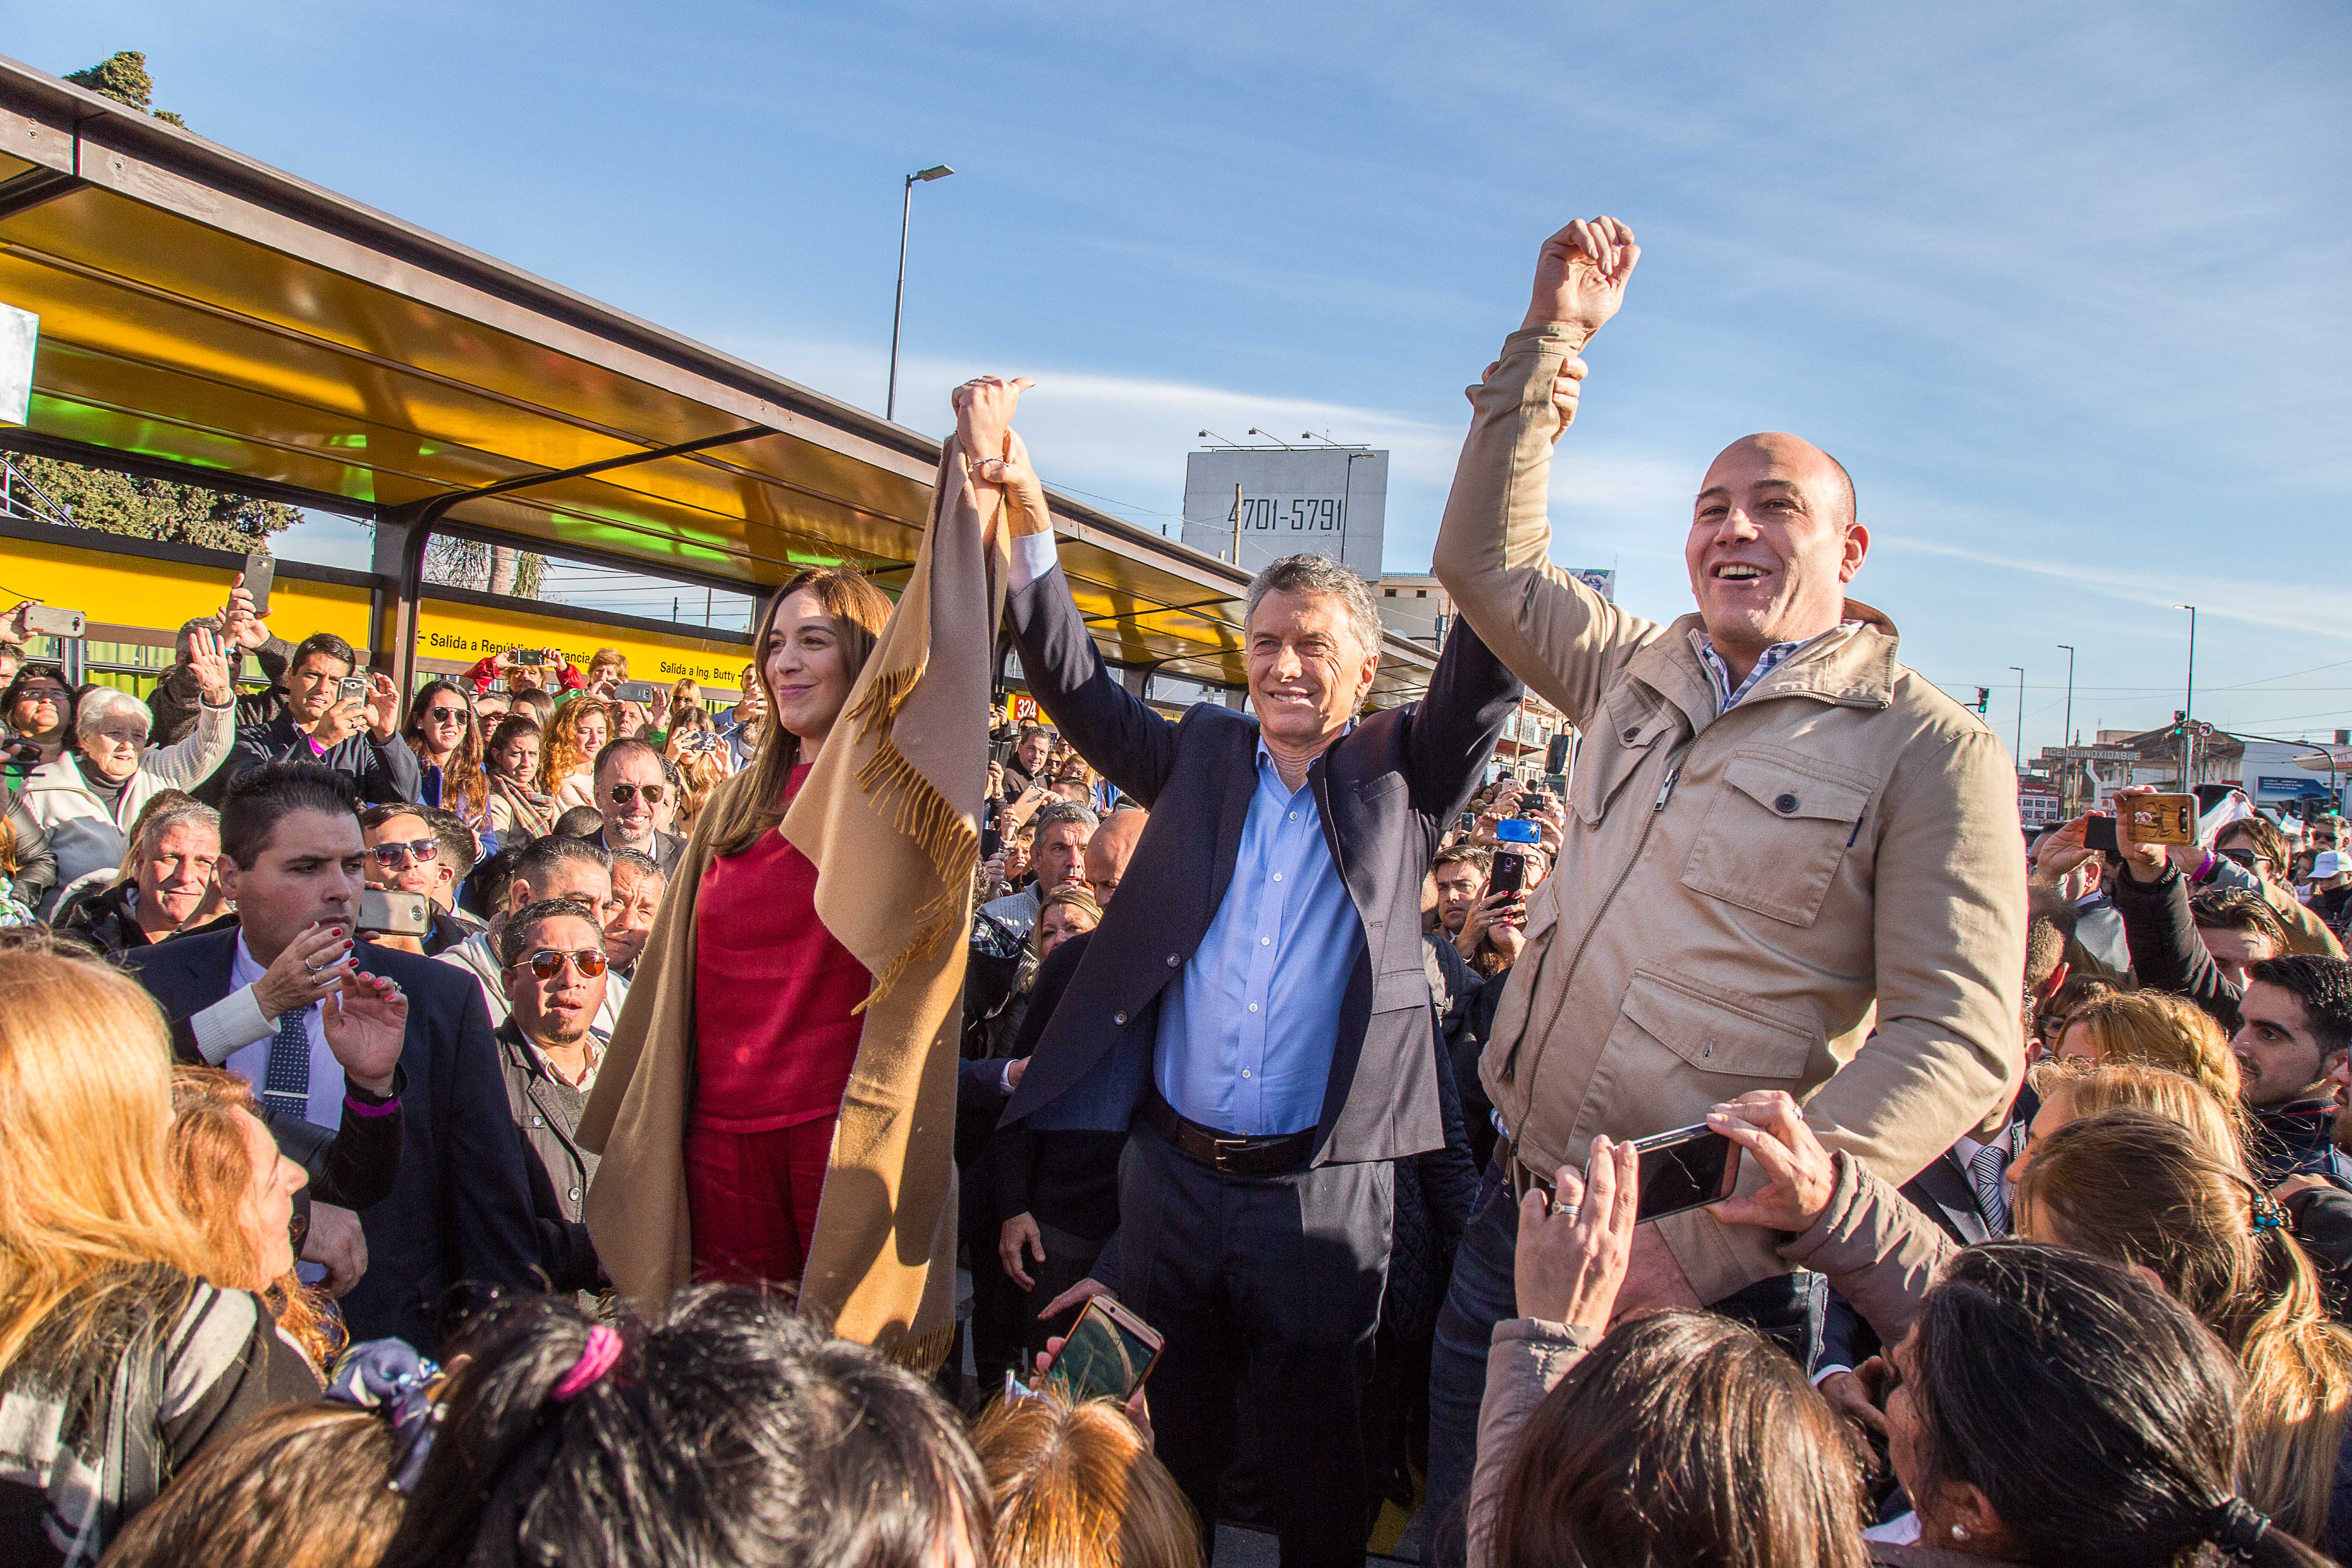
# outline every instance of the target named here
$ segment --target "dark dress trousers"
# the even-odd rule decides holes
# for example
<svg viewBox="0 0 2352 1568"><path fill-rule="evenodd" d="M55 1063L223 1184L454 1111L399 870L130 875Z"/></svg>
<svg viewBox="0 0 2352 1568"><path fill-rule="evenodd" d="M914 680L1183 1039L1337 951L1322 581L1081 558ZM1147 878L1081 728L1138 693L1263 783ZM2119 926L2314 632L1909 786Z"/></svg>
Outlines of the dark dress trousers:
<svg viewBox="0 0 2352 1568"><path fill-rule="evenodd" d="M540 1250L520 1143L509 1109L497 1046L478 986L467 972L425 958L362 942L357 968L395 980L410 1001L400 1069L404 1140L398 1175L388 1196L359 1211L370 1257L366 1274L339 1305L355 1340L395 1336L436 1357L443 1339L442 1310L458 1284L524 1292L539 1289ZM173 1021L175 1041L186 1042L185 1021L227 996L237 931L230 929L180 938L126 954L124 961Z"/></svg>
<svg viewBox="0 0 2352 1568"><path fill-rule="evenodd" d="M1210 1531L1240 1387L1247 1386L1257 1454L1278 1458L1280 1479L1270 1499L1285 1563L1360 1562L1372 1506L1360 1421L1390 1248L1396 1162L1444 1146L1421 927L1420 889L1443 828L1477 781L1521 688L1465 624L1457 622L1422 702L1368 715L1313 763L1308 775L1331 858L1362 928L1351 965L1328 978L1342 996L1328 1080L1304 1167L1250 1176L1211 1168L1137 1121L1120 1167L1119 1228L1096 1273L1168 1339L1150 1386L1160 1450ZM1045 1131L1127 1131L1150 1094L1161 996L1202 942L1234 882L1243 830L1259 780L1255 721L1219 705L1199 704L1171 723L1130 693L1101 660L1058 566L1013 595L1007 605L1024 670L1041 705L1089 763L1152 813L1118 890L1040 1039L1004 1120Z"/></svg>

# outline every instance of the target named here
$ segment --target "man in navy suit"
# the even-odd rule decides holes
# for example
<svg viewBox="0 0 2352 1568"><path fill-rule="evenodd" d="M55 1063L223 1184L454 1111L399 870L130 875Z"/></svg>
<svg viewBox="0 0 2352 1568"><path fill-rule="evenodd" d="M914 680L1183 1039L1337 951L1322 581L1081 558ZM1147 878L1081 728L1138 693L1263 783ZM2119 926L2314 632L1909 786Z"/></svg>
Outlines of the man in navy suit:
<svg viewBox="0 0 2352 1568"><path fill-rule="evenodd" d="M341 1143L366 1140L394 1094L403 1131L390 1191L361 1210L368 1270L340 1304L355 1340L394 1335L437 1354L444 1309L457 1286L535 1290L538 1249L520 1144L515 1136L488 1016L470 975L428 959L359 942L350 933L363 884L364 847L351 781L319 765L293 763L263 766L231 786L221 811L223 889L237 902L238 924L138 950L125 961L164 1010L183 1057L235 1070L252 1082L282 1142L305 1127ZM353 1054L352 1014L400 1019L397 1067Z"/></svg>
<svg viewBox="0 0 2352 1568"><path fill-rule="evenodd" d="M1119 1231L1087 1280L1055 1305L1108 1288L1167 1337L1150 1386L1159 1447L1212 1540L1237 1387L1246 1387L1285 1564L1361 1563L1373 1506L1360 1421L1390 1247L1394 1162L1444 1144L1429 992L1422 955L1420 891L1443 826L1477 782L1520 687L1465 627L1449 640L1423 702L1358 718L1379 666L1378 608L1363 581L1322 556L1292 556L1270 565L1248 588L1245 647L1255 718L1209 703L1171 723L1144 704L1103 664L1057 563L1043 499L1008 429L1020 384L986 380L958 392L962 451L1007 455L978 465L979 483L1005 486L1014 558L1008 609L1024 674L1042 706L1087 762L1151 812L1121 882L1006 1109L1005 1122L1048 1130L1134 1131L1121 1165Z"/></svg>

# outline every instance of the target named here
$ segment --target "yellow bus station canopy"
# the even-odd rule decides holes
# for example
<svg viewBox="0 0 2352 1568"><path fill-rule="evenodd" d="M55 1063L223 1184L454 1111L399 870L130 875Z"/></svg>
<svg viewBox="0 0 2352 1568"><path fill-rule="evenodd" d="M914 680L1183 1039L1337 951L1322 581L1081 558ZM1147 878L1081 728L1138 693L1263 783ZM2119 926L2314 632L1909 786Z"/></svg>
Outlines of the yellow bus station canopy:
<svg viewBox="0 0 2352 1568"><path fill-rule="evenodd" d="M27 426L0 433L0 446L229 489L377 521L454 533L680 581L759 594L810 564L851 563L891 582L913 559L940 449L933 440L256 162L180 129L0 57L0 301L38 314L41 331ZM1244 572L1059 494L1053 498L1060 560L1107 660L1229 688L1245 685L1240 635ZM1427 649L1389 636L1372 701L1385 707L1420 696L1433 661ZM413 577L399 587L409 605L404 641L417 636Z"/></svg>

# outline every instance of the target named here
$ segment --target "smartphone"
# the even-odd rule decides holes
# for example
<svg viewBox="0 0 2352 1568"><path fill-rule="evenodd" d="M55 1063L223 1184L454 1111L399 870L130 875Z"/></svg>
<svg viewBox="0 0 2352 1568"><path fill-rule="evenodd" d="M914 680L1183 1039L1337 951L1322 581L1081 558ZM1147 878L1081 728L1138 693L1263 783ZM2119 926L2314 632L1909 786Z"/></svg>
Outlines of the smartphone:
<svg viewBox="0 0 2352 1568"><path fill-rule="evenodd" d="M549 662L543 649L520 649L511 650L509 657L511 663L522 668L541 668Z"/></svg>
<svg viewBox="0 0 2352 1568"><path fill-rule="evenodd" d="M1143 1385L1160 1352L1164 1337L1119 1303L1099 1295L1090 1298L1067 1336L1047 1375L1062 1383L1075 1402L1103 1396L1123 1404Z"/></svg>
<svg viewBox="0 0 2352 1568"><path fill-rule="evenodd" d="M695 730L686 733L679 741L679 751L689 753L713 752L719 750L722 742L721 738L716 731Z"/></svg>
<svg viewBox="0 0 2352 1568"><path fill-rule="evenodd" d="M1639 1196L1636 1222L1645 1222L1716 1202L1732 1195L1738 1167L1738 1147L1725 1136L1699 1124L1635 1141L1633 1144L1639 1158Z"/></svg>
<svg viewBox="0 0 2352 1568"><path fill-rule="evenodd" d="M83 637L87 625L87 616L83 612L35 605L26 614L26 629L28 634L74 638Z"/></svg>
<svg viewBox="0 0 2352 1568"><path fill-rule="evenodd" d="M1493 856L1486 892L1490 895L1504 893L1519 893L1525 890L1526 857L1514 847L1497 847Z"/></svg>
<svg viewBox="0 0 2352 1568"><path fill-rule="evenodd" d="M630 680L617 683L614 690L615 700L644 704L650 703L661 689L655 682Z"/></svg>
<svg viewBox="0 0 2352 1568"><path fill-rule="evenodd" d="M2134 838L2137 843L2148 845L2184 846L2197 842L2200 811L2195 795L2158 794L2132 797L2128 801Z"/></svg>
<svg viewBox="0 0 2352 1568"><path fill-rule="evenodd" d="M430 901L425 895L398 890L370 889L362 891L355 928L363 933L424 937L430 930Z"/></svg>
<svg viewBox="0 0 2352 1568"><path fill-rule="evenodd" d="M981 828L979 832L979 852L981 858L984 860L997 854L1002 847L1002 837L999 829L992 824Z"/></svg>
<svg viewBox="0 0 2352 1568"><path fill-rule="evenodd" d="M1476 815L1469 811L1465 811L1458 814L1456 821L1457 829L1465 834L1475 831L1476 821Z"/></svg>
<svg viewBox="0 0 2352 1568"><path fill-rule="evenodd" d="M2085 847L2095 852L2119 853L2119 847L2115 818L2110 813L2090 813L2086 818L2084 838Z"/></svg>
<svg viewBox="0 0 2352 1568"><path fill-rule="evenodd" d="M370 691L370 682L363 677L353 675L340 679L337 685L337 702L365 701Z"/></svg>
<svg viewBox="0 0 2352 1568"><path fill-rule="evenodd" d="M242 585L252 600L254 613L257 616L268 612L275 569L274 556L262 552L254 552L247 554L242 575Z"/></svg>

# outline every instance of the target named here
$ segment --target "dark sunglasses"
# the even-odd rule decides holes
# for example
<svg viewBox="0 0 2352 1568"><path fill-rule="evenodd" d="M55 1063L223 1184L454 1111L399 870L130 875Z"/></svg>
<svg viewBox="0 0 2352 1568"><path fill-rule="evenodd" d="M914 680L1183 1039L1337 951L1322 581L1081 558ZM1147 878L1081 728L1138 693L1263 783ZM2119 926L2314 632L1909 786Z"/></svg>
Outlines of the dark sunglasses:
<svg viewBox="0 0 2352 1568"><path fill-rule="evenodd" d="M425 711L424 717L435 722L442 722L463 720L467 716L466 709L456 707L435 707Z"/></svg>
<svg viewBox="0 0 2352 1568"><path fill-rule="evenodd" d="M2241 847L2220 851L2223 857L2249 869L2257 869L2273 865L2270 858L2261 855L2251 849Z"/></svg>
<svg viewBox="0 0 2352 1568"><path fill-rule="evenodd" d="M413 860L417 863L432 862L438 857L438 839L427 837L411 841L393 841L372 847L370 852L383 867L392 868Z"/></svg>
<svg viewBox="0 0 2352 1568"><path fill-rule="evenodd" d="M609 797L614 804L623 805L632 804L641 793L648 805L658 805L666 797L667 786L663 784L648 784L642 786L626 784L620 784L611 787Z"/></svg>
<svg viewBox="0 0 2352 1568"><path fill-rule="evenodd" d="M532 952L525 962L534 976L541 981L551 981L561 977L568 959L583 978L593 978L604 973L607 967L606 954L597 950L583 950L568 953L561 950L541 949Z"/></svg>

